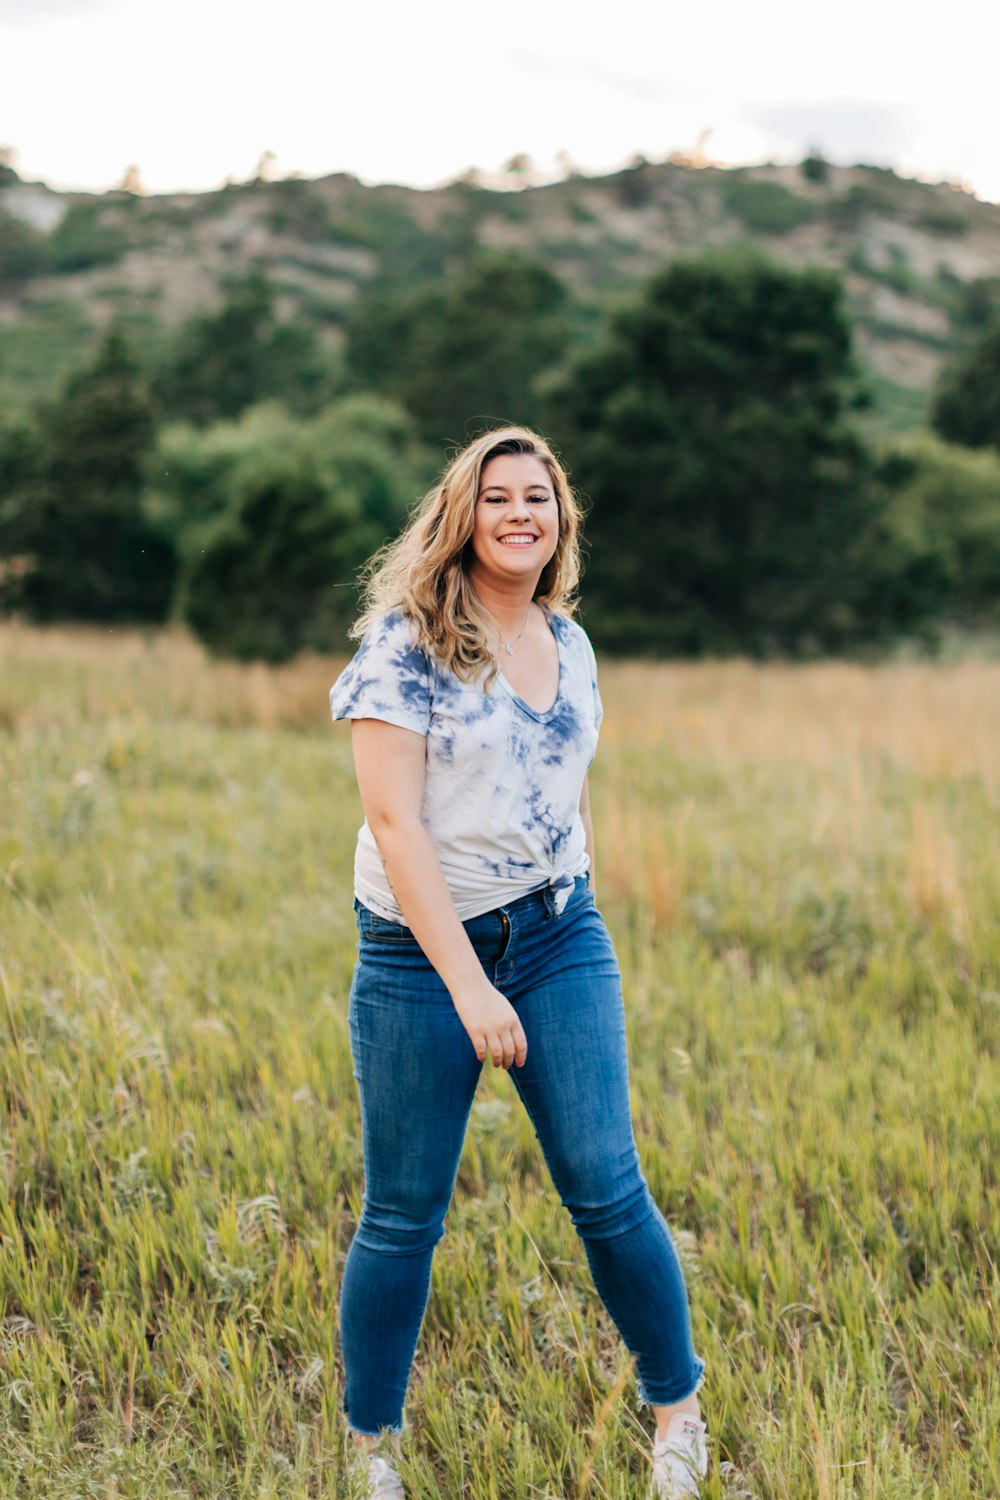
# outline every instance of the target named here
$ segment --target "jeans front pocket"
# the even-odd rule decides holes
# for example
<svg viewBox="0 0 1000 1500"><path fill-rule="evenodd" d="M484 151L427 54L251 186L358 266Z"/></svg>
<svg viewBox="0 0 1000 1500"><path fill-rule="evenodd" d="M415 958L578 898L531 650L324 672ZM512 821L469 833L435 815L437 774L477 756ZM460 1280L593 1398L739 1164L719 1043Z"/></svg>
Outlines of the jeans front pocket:
<svg viewBox="0 0 1000 1500"><path fill-rule="evenodd" d="M407 946L419 950L419 945L411 929L403 925L377 915L359 901L355 899L355 911L358 930L361 938L374 943L392 946Z"/></svg>

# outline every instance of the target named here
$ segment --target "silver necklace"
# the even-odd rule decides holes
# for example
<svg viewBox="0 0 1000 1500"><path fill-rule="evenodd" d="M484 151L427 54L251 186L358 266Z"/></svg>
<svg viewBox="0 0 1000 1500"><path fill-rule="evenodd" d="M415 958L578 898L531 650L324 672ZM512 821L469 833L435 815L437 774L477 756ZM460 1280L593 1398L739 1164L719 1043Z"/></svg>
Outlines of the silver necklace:
<svg viewBox="0 0 1000 1500"><path fill-rule="evenodd" d="M501 645L510 657L513 655L514 647L524 633L531 610L531 605L533 601L529 601L529 603L522 626L517 634L510 643L504 641L497 623L497 635Z"/></svg>

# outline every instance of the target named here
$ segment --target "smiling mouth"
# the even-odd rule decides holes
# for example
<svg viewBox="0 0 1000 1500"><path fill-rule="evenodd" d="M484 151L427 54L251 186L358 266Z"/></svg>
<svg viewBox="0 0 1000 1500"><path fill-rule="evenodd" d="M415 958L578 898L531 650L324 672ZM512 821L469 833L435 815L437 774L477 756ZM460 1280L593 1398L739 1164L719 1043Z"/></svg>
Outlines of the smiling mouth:
<svg viewBox="0 0 1000 1500"><path fill-rule="evenodd" d="M522 533L507 534L497 539L501 545L512 546L532 546L537 539L534 535Z"/></svg>

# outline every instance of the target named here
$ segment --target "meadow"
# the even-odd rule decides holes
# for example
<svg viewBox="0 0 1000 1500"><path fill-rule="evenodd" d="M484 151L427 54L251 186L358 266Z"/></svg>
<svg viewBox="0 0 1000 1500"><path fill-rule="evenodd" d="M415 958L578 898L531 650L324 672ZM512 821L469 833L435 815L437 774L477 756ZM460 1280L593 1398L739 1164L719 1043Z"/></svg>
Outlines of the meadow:
<svg viewBox="0 0 1000 1500"><path fill-rule="evenodd" d="M1000 836L1000 662L768 665L736 662L602 665L606 720L592 781L598 853L597 894L622 959L639 1155L686 1266L711 1450L710 1500L988 1500L1000 1495ZM0 1160L0 1496L275 1499L350 1495L337 1358L337 1290L364 1183L346 1012L355 942L350 871L359 816L347 728L328 723L326 695L339 663L308 656L283 669L213 663L183 634L0 628L0 1072L4 1113ZM507 1076L487 1068L480 1084L411 1386L402 1472L412 1500L646 1500L649 1415Z"/></svg>

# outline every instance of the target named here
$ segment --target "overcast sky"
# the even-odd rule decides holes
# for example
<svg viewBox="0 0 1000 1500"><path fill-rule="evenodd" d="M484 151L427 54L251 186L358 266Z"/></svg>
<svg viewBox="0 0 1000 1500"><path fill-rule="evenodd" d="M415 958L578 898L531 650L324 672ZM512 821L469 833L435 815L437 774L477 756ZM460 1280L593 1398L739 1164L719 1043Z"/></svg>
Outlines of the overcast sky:
<svg viewBox="0 0 1000 1500"><path fill-rule="evenodd" d="M908 175L964 183L986 199L1000 200L1000 110L996 78L1000 41L1000 4L961 0L923 12L902 0L847 0L821 10L796 0L722 0L677 8L648 0L617 0L591 12L575 0L510 0L490 8L461 0L346 6L315 0L169 0L0 0L0 145L13 146L20 175L62 188L106 189L134 162L150 192L209 188L250 175L264 150L275 153L274 174L350 171L369 182L440 183L474 165L493 172L514 153L527 152L551 176L561 151L586 172L612 169L640 151L654 161L691 146L707 130L707 154L721 163L799 159L812 144L834 161L887 164Z"/></svg>

